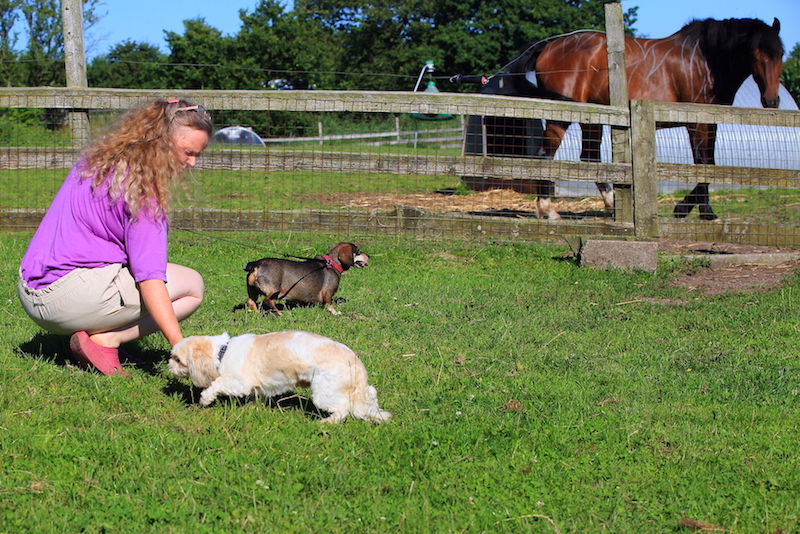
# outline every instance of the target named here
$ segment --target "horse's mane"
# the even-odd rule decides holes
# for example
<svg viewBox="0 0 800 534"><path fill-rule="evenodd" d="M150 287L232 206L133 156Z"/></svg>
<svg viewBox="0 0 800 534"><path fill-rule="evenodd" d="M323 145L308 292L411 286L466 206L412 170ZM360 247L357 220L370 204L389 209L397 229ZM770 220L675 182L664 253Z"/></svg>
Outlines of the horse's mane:
<svg viewBox="0 0 800 534"><path fill-rule="evenodd" d="M714 81L714 87L717 103L731 104L736 91L744 80L751 72L751 60L755 49L780 60L784 53L784 47L778 33L781 24L775 19L774 28L757 19L734 19L716 20L711 18L703 20L692 20L674 35L681 35L685 40L697 43L702 51Z"/></svg>
<svg viewBox="0 0 800 534"><path fill-rule="evenodd" d="M779 20L775 19L777 30L758 19L733 19L717 20L709 18L704 20L693 20L686 24L678 33L688 38L706 43L710 47L721 52L738 50L743 45L750 50L758 48L772 56L783 56L785 50L778 34L780 26Z"/></svg>

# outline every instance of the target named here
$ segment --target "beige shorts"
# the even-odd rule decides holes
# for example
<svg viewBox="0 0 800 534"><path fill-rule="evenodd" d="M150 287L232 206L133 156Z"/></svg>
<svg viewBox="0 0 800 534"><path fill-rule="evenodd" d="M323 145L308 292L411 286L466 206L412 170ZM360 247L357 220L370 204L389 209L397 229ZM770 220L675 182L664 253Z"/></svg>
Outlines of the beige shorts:
<svg viewBox="0 0 800 534"><path fill-rule="evenodd" d="M37 290L30 288L20 275L18 286L18 295L24 309L34 322L47 331L55 334L70 335L78 331L85 331L89 333L103 332L119 328L134 322L146 314L137 286L129 270L120 264L115 264L100 268L78 268L47 287Z"/></svg>

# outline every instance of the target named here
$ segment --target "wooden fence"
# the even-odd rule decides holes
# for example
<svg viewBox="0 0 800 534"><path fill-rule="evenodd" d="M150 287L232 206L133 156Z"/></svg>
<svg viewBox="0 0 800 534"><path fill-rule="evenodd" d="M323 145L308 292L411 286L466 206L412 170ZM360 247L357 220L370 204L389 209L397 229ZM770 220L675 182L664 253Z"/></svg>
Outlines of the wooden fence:
<svg viewBox="0 0 800 534"><path fill-rule="evenodd" d="M523 240L553 239L561 236L592 234L641 238L658 237L800 247L800 232L795 224L707 221L692 217L681 220L658 214L658 180L685 181L690 189L694 182L788 188L800 188L800 172L789 170L667 164L655 162L655 122L684 123L716 123L800 127L800 112L636 101L622 107L499 96L449 93L326 91L181 91L177 94L156 90L34 88L0 88L0 108L56 108L69 110L75 148L28 148L0 147L0 172L27 169L68 169L75 161L78 147L88 139L86 113L90 110L122 110L147 99L179 96L203 105L212 112L243 110L292 113L437 114L530 118L607 125L626 134L614 136L616 162L607 163L571 162L511 157L330 151L320 147L279 151L268 150L208 151L197 168L230 172L307 172L374 175L461 176L484 176L510 183L543 180L612 183L616 189L617 207L613 216L554 221L523 217L431 213L402 206L383 212L346 209L242 210L235 212L190 206L173 214L174 227L208 230L321 230L344 234L381 232L407 233L436 237L464 235ZM44 210L20 206L0 212L0 229L29 229L35 227Z"/></svg>

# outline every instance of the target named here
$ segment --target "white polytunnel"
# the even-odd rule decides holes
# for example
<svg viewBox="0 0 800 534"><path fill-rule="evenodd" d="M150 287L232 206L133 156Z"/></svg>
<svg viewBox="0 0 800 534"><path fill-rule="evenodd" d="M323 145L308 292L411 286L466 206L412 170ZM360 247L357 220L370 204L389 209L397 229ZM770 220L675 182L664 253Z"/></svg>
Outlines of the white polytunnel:
<svg viewBox="0 0 800 534"><path fill-rule="evenodd" d="M266 145L259 135L250 129L242 126L231 126L220 129L213 134L211 141L212 143L227 144L243 146L258 146L265 147Z"/></svg>

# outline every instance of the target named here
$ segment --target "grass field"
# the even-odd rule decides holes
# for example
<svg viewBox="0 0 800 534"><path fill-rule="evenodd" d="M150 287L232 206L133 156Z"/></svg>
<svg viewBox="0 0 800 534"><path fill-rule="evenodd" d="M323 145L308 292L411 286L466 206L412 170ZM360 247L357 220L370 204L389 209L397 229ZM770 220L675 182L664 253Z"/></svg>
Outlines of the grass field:
<svg viewBox="0 0 800 534"><path fill-rule="evenodd" d="M657 273L602 271L577 266L566 254L566 246L346 236L371 255L370 267L344 274L335 317L321 308L295 308L280 318L244 312L244 263L266 255L322 253L343 236L266 234L172 234L170 260L196 268L206 279L206 299L200 310L183 324L184 335L307 329L346 343L363 359L383 407L395 415L385 426L352 421L336 426L321 426L303 390L280 402L222 400L207 408L197 407L198 391L166 371L167 344L157 335L124 348L153 364L131 370L131 379L82 372L69 363L66 340L44 334L24 315L16 299L16 271L30 233L0 233L3 330L0 337L0 532L343 533L425 532L636 533L690 532L781 533L800 532L800 433L798 429L800 278L771 291L708 296L669 285L675 270L693 267L661 259Z"/></svg>

